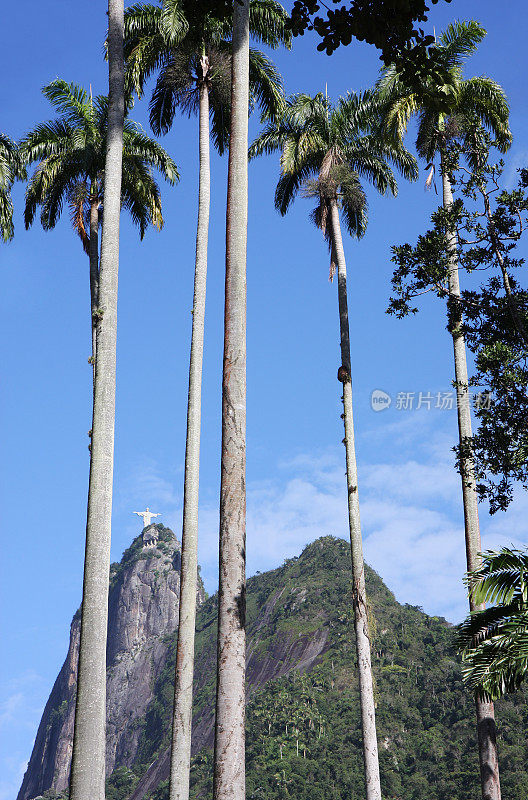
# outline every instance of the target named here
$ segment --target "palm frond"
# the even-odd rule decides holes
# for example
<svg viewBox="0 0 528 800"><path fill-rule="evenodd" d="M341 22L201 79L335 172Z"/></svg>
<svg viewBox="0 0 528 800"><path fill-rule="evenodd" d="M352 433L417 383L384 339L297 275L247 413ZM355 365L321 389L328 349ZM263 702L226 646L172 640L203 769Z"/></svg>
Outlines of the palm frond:
<svg viewBox="0 0 528 800"><path fill-rule="evenodd" d="M486 31L478 21L471 20L467 22L455 21L449 24L446 29L439 37L439 48L442 54L442 59L448 68L461 66L462 62L474 53L479 45L486 35Z"/></svg>
<svg viewBox="0 0 528 800"><path fill-rule="evenodd" d="M172 185L179 181L179 174L176 164L166 151L159 143L138 130L131 132L125 132L124 141L124 150L123 155L124 169L129 158L139 159L147 165L157 170L162 176L167 181Z"/></svg>
<svg viewBox="0 0 528 800"><path fill-rule="evenodd" d="M467 575L466 582L475 603L489 603L506 604L511 603L515 595L520 595L528 604L528 552L508 548L504 548L499 551L487 551L482 554L482 566L477 570Z"/></svg>
<svg viewBox="0 0 528 800"><path fill-rule="evenodd" d="M26 192L26 206L25 215L26 227L28 227L28 201L32 189L34 189L38 202L41 207L40 221L45 231L54 228L62 212L63 204L75 187L79 179L80 172L76 163L51 156L39 166L35 174L37 181L31 181ZM43 168L39 175L39 167Z"/></svg>
<svg viewBox="0 0 528 800"><path fill-rule="evenodd" d="M18 146L7 135L0 133L0 238L5 242L10 241L14 236L13 213L13 206L11 198L11 188L16 178L25 178L25 171Z"/></svg>
<svg viewBox="0 0 528 800"><path fill-rule="evenodd" d="M168 53L162 34L141 37L136 40L132 40L125 45L126 70L125 79L127 86L132 86L139 97L143 94L144 86L149 77L162 66L168 57Z"/></svg>
<svg viewBox="0 0 528 800"><path fill-rule="evenodd" d="M44 95L61 115L64 121L73 127L84 126L91 127L94 121L93 108L88 96L84 89L75 83L69 83L61 79L57 79L41 89Z"/></svg>
<svg viewBox="0 0 528 800"><path fill-rule="evenodd" d="M404 137L407 131L410 119L417 112L420 107L419 99L416 93L410 93L410 94L397 97L387 108L384 121L384 129L387 135L394 141L401 141Z"/></svg>
<svg viewBox="0 0 528 800"><path fill-rule="evenodd" d="M220 155L224 154L228 148L230 127L230 102L226 103L219 92L215 91L210 93L210 134L213 144Z"/></svg>
<svg viewBox="0 0 528 800"><path fill-rule="evenodd" d="M528 611L524 613L512 616L489 637L480 642L475 648L469 649L463 654L463 679L466 684L486 699L495 700L507 693L516 691L522 684L528 672Z"/></svg>
<svg viewBox="0 0 528 800"><path fill-rule="evenodd" d="M288 26L289 17L282 5L274 0L251 0L249 10L249 20L250 32L251 36L264 44L275 49L282 45L290 49L292 40L291 30Z"/></svg>
<svg viewBox="0 0 528 800"><path fill-rule="evenodd" d="M122 190L122 206L128 210L133 221L139 229L142 240L150 223L160 231L163 226L163 221L159 188L148 169L141 159L131 159L123 175Z"/></svg>
<svg viewBox="0 0 528 800"><path fill-rule="evenodd" d="M260 51L250 48L249 61L250 107L257 105L261 112L261 121L276 120L285 112L285 101L282 78L274 65L268 57Z"/></svg>
<svg viewBox="0 0 528 800"><path fill-rule="evenodd" d="M0 187L5 187L9 186L18 178L23 179L25 176L25 171L21 156L19 145L5 134L0 133Z"/></svg>
<svg viewBox="0 0 528 800"><path fill-rule="evenodd" d="M476 77L461 82L459 108L468 116L474 114L487 129L494 135L498 149L503 153L511 146L512 136L509 126L509 105L504 91L498 83L486 77Z"/></svg>
<svg viewBox="0 0 528 800"><path fill-rule="evenodd" d="M282 148L291 129L289 127L286 121L283 119L276 123L270 122L261 132L249 147L248 155L250 159L266 154L270 154Z"/></svg>
<svg viewBox="0 0 528 800"><path fill-rule="evenodd" d="M176 112L178 108L189 116L196 113L198 109L199 93L193 73L197 55L180 51L170 53L160 70L149 106L150 112L149 118L152 129L156 135L165 134L170 130Z"/></svg>
<svg viewBox="0 0 528 800"><path fill-rule="evenodd" d="M498 552L490 551L483 554L481 568L467 575L466 581L471 598L478 605L489 603L496 604L473 613L457 628L457 645L463 660L463 675L465 682L482 696L494 699L518 688L528 673L528 553L505 548Z"/></svg>
<svg viewBox="0 0 528 800"><path fill-rule="evenodd" d="M281 175L277 184L275 195L275 206L279 213L284 216L306 180L310 177L314 175L313 165L306 164L295 172L288 172Z"/></svg>
<svg viewBox="0 0 528 800"><path fill-rule="evenodd" d="M341 217L349 234L354 237L360 239L365 235L368 224L368 204L366 194L362 186L358 175L345 168L340 178L338 170L335 172L335 176L339 183L339 202Z"/></svg>
<svg viewBox="0 0 528 800"><path fill-rule="evenodd" d="M127 45L140 38L156 35L159 31L162 9L158 6L147 3L136 3L125 9L124 20L125 49Z"/></svg>
<svg viewBox="0 0 528 800"><path fill-rule="evenodd" d="M93 185L97 184L99 196L104 203L104 178L106 143L106 132L108 120L108 100L104 95L88 100L85 92L74 85L56 80L47 93L62 115L55 121L39 124L21 142L21 153L25 163L39 162L27 186L24 219L27 228L33 223L37 209L41 209L40 217L42 226L47 230L55 226L62 212L64 201L69 205L72 224L87 251L88 234L85 220L89 204L88 195ZM174 183L180 178L174 161L156 141L147 136L141 126L125 118L124 129L123 170L123 206L129 210L143 237L148 223L161 228L162 220L159 189L150 172L155 169L170 183ZM89 116L82 117L78 108L85 100L89 108Z"/></svg>
<svg viewBox="0 0 528 800"><path fill-rule="evenodd" d="M439 148L441 139L438 123L438 113L434 110L427 108L422 108L418 113L418 121L416 143L416 148L419 156L427 162L432 162Z"/></svg>
<svg viewBox="0 0 528 800"><path fill-rule="evenodd" d="M86 213L89 209L88 201L89 197L89 188L85 180L80 180L69 190L67 199L70 210L70 219L72 227L77 233L81 241L85 253L89 256L90 248L90 238L86 224Z"/></svg>
<svg viewBox="0 0 528 800"><path fill-rule="evenodd" d="M375 137L365 136L358 140L344 151L349 169L368 181L373 185L380 194L385 194L388 190L395 196L397 192L397 183L393 172L387 160L386 155L378 146Z"/></svg>
<svg viewBox="0 0 528 800"><path fill-rule="evenodd" d="M379 97L374 91L369 90L361 92L348 92L346 96L340 98L332 111L331 118L332 127L335 128L338 138L342 140L353 140L359 135L376 128L384 106Z"/></svg>
<svg viewBox="0 0 528 800"><path fill-rule="evenodd" d="M13 212L13 205L9 191L5 189L0 189L0 236L4 242L10 241L14 235Z"/></svg>
<svg viewBox="0 0 528 800"><path fill-rule="evenodd" d="M189 32L189 24L181 6L181 0L164 0L162 6L160 22L160 29L167 44L173 48L177 47L183 40Z"/></svg>
<svg viewBox="0 0 528 800"><path fill-rule="evenodd" d="M72 149L72 142L73 128L65 120L56 120L37 124L34 129L23 138L20 143L20 155L23 163L29 164L52 155L64 154Z"/></svg>

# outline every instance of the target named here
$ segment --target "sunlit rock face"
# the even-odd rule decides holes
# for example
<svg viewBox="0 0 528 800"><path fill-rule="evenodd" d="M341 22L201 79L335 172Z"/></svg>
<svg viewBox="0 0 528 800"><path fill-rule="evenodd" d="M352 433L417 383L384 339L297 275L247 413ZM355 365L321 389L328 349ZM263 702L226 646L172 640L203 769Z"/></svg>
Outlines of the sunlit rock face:
<svg viewBox="0 0 528 800"><path fill-rule="evenodd" d="M116 766L129 766L135 760L141 728L138 724L152 701L155 681L166 661L169 645L177 629L178 621L181 553L181 545L170 529L159 524L148 526L124 554L120 563L111 565L110 577L107 664L107 714L106 769L109 775ZM50 695L41 720L31 758L17 800L31 800L47 791L59 794L67 791L72 751L80 628L80 612L72 620L68 654ZM200 606L206 596L200 579L197 599Z"/></svg>

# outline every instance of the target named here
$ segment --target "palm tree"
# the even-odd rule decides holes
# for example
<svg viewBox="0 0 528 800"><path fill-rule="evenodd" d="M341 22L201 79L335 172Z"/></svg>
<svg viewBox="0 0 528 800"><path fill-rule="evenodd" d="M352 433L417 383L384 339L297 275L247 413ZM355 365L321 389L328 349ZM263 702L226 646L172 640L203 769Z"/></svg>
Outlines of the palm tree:
<svg viewBox="0 0 528 800"><path fill-rule="evenodd" d="M146 79L155 71L159 71L150 106L151 126L157 135L166 133L171 128L177 108L188 115L199 113L199 189L192 328L189 378L185 466L179 620L175 674L170 789L170 800L187 800L189 795L195 619L196 613L199 477L201 396L210 196L209 142L211 137L220 155L225 151L229 139L230 89L233 48L229 33L229 20L196 12L194 4L180 0L172 0L160 6L136 5L128 9L125 18L127 67L131 82L141 95ZM264 54L254 49L249 54L249 81L251 104L259 106L264 115L274 117L283 103L282 82L274 67ZM250 7L250 32L256 38L274 47L289 41L285 28L286 12L275 0L254 0Z"/></svg>
<svg viewBox="0 0 528 800"><path fill-rule="evenodd" d="M355 450L352 399L350 341L347 300L346 265L341 232L340 216L350 234L359 238L365 233L367 222L367 204L360 178L368 180L379 192L396 194L397 186L389 161L397 166L410 179L416 178L416 161L402 146L385 143L372 127L379 113L374 96L368 92L362 94L349 94L333 106L322 93L312 98L304 93L291 98L283 118L278 125L269 124L249 150L252 156L282 148L281 175L276 189L275 206L284 215L299 192L318 201L311 218L322 231L330 246L331 254L331 277L337 264L341 352L341 363L337 376L343 385L343 395L348 507L353 577L353 598L360 693L364 759L367 800L381 800L370 647L359 507L357 470Z"/></svg>
<svg viewBox="0 0 528 800"><path fill-rule="evenodd" d="M241 0L233 4L231 103L226 228L226 258L222 400L222 440L221 463L217 675L213 795L214 800L245 800L245 679L246 657L245 639L246 609L245 599L246 523L246 276L248 207L248 123L250 80L250 0Z"/></svg>
<svg viewBox="0 0 528 800"><path fill-rule="evenodd" d="M97 353L93 405L93 425L88 498L86 539L76 704L69 800L103 800L105 793L106 654L113 477L116 367L117 305L119 254L119 228L122 193L122 171L125 107L123 42L124 0L108 0L108 51L109 73L108 118L106 142L102 243L99 278L97 328Z"/></svg>
<svg viewBox="0 0 528 800"><path fill-rule="evenodd" d="M476 606L491 603L491 607L473 613L458 627L458 645L464 661L463 676L468 686L489 699L498 699L506 693L517 691L528 674L528 552L505 548L497 552L488 551L483 554L481 567L466 577L470 593Z"/></svg>
<svg viewBox="0 0 528 800"><path fill-rule="evenodd" d="M10 193L13 182L17 178L24 178L25 176L23 167L21 163L18 147L9 137L0 132L0 238L5 242L9 241L14 237L13 214L13 206Z"/></svg>
<svg viewBox="0 0 528 800"><path fill-rule="evenodd" d="M500 150L504 151L509 147L511 136L508 124L509 109L503 89L488 77L462 78L462 68L465 61L474 52L486 33L478 22L453 22L440 37L434 53L449 81L435 84L433 77L427 80L420 91L406 87L394 66L388 66L377 84L380 95L388 103L383 127L396 141L405 134L411 116L418 115L417 152L427 161L431 171L428 180L432 180L435 158L439 156L443 190L443 205L447 212L454 206L448 159L448 144L451 139L472 137L476 121L491 131ZM460 452L460 470L462 481L467 569L473 572L481 567L481 543L474 462L470 445L472 438L471 411L458 268L456 231L452 230L447 235L450 258L447 305L448 323L453 342ZM500 800L500 786L493 704L476 695L476 706L480 769L483 800ZM479 609L470 595L470 611Z"/></svg>
<svg viewBox="0 0 528 800"><path fill-rule="evenodd" d="M78 85L61 80L55 80L43 89L43 93L59 113L58 119L37 125L21 142L21 156L25 164L40 162L29 182L26 194L25 219L26 229L32 224L39 206L42 226L46 230L54 228L60 216L65 202L69 205L72 225L79 236L90 263L90 282L92 346L92 362L95 377L96 332L99 303L98 295L99 279L99 231L105 186L106 133L108 121L108 99L102 95L93 99ZM159 189L152 175L152 168L156 168L171 185L178 179L176 165L159 144L147 136L138 125L127 119L124 124L123 145L122 206L128 209L143 238L149 222L159 229L163 226Z"/></svg>

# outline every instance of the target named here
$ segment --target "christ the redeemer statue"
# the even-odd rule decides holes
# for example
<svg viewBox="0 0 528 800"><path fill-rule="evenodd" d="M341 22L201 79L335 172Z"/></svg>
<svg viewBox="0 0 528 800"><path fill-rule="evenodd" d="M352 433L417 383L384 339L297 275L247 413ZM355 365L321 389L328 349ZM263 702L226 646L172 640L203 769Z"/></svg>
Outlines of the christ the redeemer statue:
<svg viewBox="0 0 528 800"><path fill-rule="evenodd" d="M143 518L143 526L144 528L148 527L151 523L151 519L157 517L161 515L160 513L156 513L150 512L149 507L147 507L145 512L132 512L135 514Z"/></svg>

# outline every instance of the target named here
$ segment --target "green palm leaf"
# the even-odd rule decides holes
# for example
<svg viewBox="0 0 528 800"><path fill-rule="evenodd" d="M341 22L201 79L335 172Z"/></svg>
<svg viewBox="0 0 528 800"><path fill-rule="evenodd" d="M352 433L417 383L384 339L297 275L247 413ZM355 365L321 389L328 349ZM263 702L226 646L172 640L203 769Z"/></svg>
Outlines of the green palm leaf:
<svg viewBox="0 0 528 800"><path fill-rule="evenodd" d="M21 179L25 177L25 172L19 149L16 143L10 139L7 135L0 133L0 238L5 242L10 241L14 236L13 213L13 206L11 198L11 189L14 182L17 178Z"/></svg>
<svg viewBox="0 0 528 800"><path fill-rule="evenodd" d="M528 553L506 548L498 552L489 551L483 554L481 568L467 575L467 584L471 597L476 604L492 603L490 607L473 613L457 628L457 646L462 655L464 681L473 689L486 698L496 699L508 692L516 691L528 673Z"/></svg>
<svg viewBox="0 0 528 800"><path fill-rule="evenodd" d="M135 86L136 92L141 95L145 82L157 70L158 76L150 104L150 123L156 135L168 133L178 109L187 115L197 114L200 88L205 79L209 94L212 141L219 151L223 153L228 143L230 106L231 42L228 20L214 18L214 14L203 14L190 3L183 0L164 0L161 7L145 6L145 12L140 5L133 6L125 13L125 53L130 84ZM259 51L251 48L250 57L250 105L260 109L262 120L277 118L282 111L284 100L281 77L269 58ZM270 46L289 45L290 37L287 27L288 16L282 6L274 0L252 0L250 7L250 34ZM202 56L208 56L208 72L204 79L201 63Z"/></svg>
<svg viewBox="0 0 528 800"><path fill-rule="evenodd" d="M437 73L443 77L436 82L431 78L419 89L407 86L393 64L385 69L375 86L382 106L382 127L388 137L394 142L401 141L407 132L409 121L414 115L419 118L416 146L420 156L430 162L444 149L448 138L458 138L464 141L468 130L479 124L490 130L495 137L498 148L503 152L510 146L511 138L508 121L509 111L507 100L503 90L498 84L486 77L463 79L462 68L466 59L473 54L487 32L476 21L456 22L449 25L432 51L432 58L437 60Z"/></svg>
<svg viewBox="0 0 528 800"><path fill-rule="evenodd" d="M367 201L360 179L368 180L381 194L389 191L396 195L397 186L392 166L411 179L417 178L417 167L415 159L402 145L388 140L381 131L380 124L382 105L378 95L372 92L350 93L333 106L322 93L315 95L299 94L287 98L281 118L274 122L270 121L249 148L250 158L280 149L281 175L275 191L275 207L284 215L299 192L305 197L315 197L318 201L311 218L331 243L329 204L334 197L337 201L344 223L350 234L359 238L365 234L368 217Z"/></svg>
<svg viewBox="0 0 528 800"><path fill-rule="evenodd" d="M83 223L83 214L89 205L88 195L95 187L95 195L100 203L104 196L104 177L108 102L105 96L90 97L80 86L57 79L42 91L61 115L55 120L39 124L25 136L20 145L21 160L27 165L39 162L27 185L24 217L26 228L32 224L39 206L41 223L45 230L53 229L60 217L65 201L69 205L72 224L87 250L86 229ZM140 126L126 118L124 129L123 162L123 207L129 210L143 237L148 223L160 228L162 219L158 185L151 174L153 169L172 185L180 178L173 160L157 142L148 137Z"/></svg>
<svg viewBox="0 0 528 800"><path fill-rule="evenodd" d="M289 17L282 5L274 0L253 0L250 4L250 32L253 37L269 47L276 48L283 45L290 49L292 40L292 34L287 24Z"/></svg>
<svg viewBox="0 0 528 800"><path fill-rule="evenodd" d="M448 25L446 29L439 37L439 42L444 62L448 68L459 67L464 60L473 54L486 35L486 30L476 21L472 20L467 22L454 21Z"/></svg>

